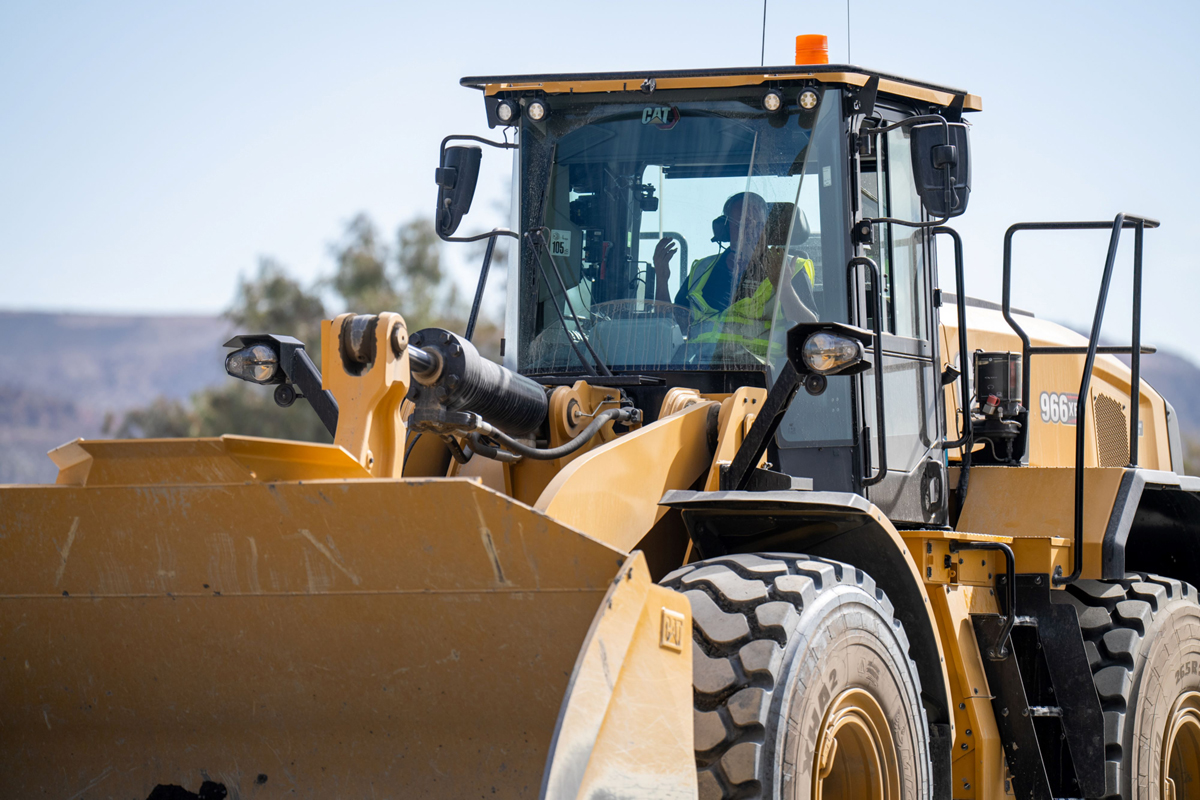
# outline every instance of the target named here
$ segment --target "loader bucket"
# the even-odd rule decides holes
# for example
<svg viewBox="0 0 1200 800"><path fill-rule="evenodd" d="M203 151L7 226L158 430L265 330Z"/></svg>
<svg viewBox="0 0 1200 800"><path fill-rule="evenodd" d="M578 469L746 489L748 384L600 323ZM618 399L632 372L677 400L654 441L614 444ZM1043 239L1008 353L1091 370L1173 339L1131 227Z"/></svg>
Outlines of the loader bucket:
<svg viewBox="0 0 1200 800"><path fill-rule="evenodd" d="M467 479L262 481L220 483L2 487L0 500L0 797L244 798L273 797L537 797L563 699L589 630L627 555Z"/></svg>

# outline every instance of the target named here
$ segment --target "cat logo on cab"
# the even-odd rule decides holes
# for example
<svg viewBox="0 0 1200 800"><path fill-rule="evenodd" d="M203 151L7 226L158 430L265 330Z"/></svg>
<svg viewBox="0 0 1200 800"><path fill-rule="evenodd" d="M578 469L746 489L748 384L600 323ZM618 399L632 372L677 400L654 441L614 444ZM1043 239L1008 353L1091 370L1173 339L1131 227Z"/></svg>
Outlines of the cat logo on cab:
<svg viewBox="0 0 1200 800"><path fill-rule="evenodd" d="M643 109L642 116L642 125L653 124L661 130L670 130L676 125L680 118L680 114L677 107L669 106L660 106L658 107L647 107Z"/></svg>

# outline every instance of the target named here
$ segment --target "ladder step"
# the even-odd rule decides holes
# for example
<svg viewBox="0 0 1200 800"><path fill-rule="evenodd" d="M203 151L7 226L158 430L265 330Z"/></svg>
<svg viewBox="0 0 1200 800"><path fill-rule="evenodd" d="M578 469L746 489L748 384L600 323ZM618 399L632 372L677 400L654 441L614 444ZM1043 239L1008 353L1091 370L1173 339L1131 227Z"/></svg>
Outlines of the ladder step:
<svg viewBox="0 0 1200 800"><path fill-rule="evenodd" d="M1015 617L1014 624L1015 626L1036 627L1038 626L1038 621L1036 617L1032 616L1023 616L1019 615Z"/></svg>
<svg viewBox="0 0 1200 800"><path fill-rule="evenodd" d="M1030 715L1036 717L1056 717L1061 718L1063 714L1061 706L1030 706L1029 711Z"/></svg>

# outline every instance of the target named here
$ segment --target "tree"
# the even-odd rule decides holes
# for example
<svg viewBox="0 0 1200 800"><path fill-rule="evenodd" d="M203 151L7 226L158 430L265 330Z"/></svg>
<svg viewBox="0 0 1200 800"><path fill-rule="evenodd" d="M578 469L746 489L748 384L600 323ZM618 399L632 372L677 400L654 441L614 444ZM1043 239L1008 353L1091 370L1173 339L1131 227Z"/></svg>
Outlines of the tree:
<svg viewBox="0 0 1200 800"><path fill-rule="evenodd" d="M320 324L326 313L324 304L317 292L309 292L287 274L286 269L273 258L261 256L256 275L252 278L240 277L233 305L223 314L241 330L290 335L302 340L312 352L319 353Z"/></svg>
<svg viewBox="0 0 1200 800"><path fill-rule="evenodd" d="M336 270L329 283L346 305L346 310L362 313L374 313L399 310L400 300L387 266L392 254L382 241L375 225L366 214L359 213L347 225L341 240L330 248L336 264Z"/></svg>
<svg viewBox="0 0 1200 800"><path fill-rule="evenodd" d="M459 295L458 288L444 270L440 253L441 240L437 235L431 220L424 218L416 218L400 226L397 232L396 281L397 291L403 299L403 313L411 331L427 327L438 327L461 331L465 324L468 310Z"/></svg>

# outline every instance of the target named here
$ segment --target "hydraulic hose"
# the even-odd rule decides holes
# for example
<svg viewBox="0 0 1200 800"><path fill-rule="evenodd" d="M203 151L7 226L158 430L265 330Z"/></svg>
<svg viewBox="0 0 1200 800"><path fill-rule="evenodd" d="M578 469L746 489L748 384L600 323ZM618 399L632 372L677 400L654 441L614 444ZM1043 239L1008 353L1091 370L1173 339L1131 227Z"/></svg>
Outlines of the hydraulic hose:
<svg viewBox="0 0 1200 800"><path fill-rule="evenodd" d="M492 446L487 444L482 441L482 434L475 432L468 435L468 440L470 443L470 450L482 456L507 463L514 463L520 460L522 456Z"/></svg>
<svg viewBox="0 0 1200 800"><path fill-rule="evenodd" d="M514 454L536 460L553 460L567 456L579 449L596 435L604 425L613 420L624 422L634 421L640 418L640 413L637 409L622 408L607 410L597 414L590 424L569 442L554 448L540 449L523 444L485 422L481 423L478 433L486 436L498 443L506 450ZM484 451L476 448L482 455L487 455Z"/></svg>

